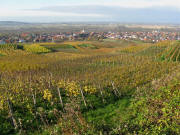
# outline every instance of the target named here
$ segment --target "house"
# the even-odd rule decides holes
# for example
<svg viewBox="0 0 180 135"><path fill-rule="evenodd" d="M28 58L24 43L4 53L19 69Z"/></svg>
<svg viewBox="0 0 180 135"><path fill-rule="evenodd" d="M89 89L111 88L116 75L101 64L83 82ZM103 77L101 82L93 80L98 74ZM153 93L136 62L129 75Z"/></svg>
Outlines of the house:
<svg viewBox="0 0 180 135"><path fill-rule="evenodd" d="M0 40L0 44L5 44L6 42L4 40Z"/></svg>
<svg viewBox="0 0 180 135"><path fill-rule="evenodd" d="M26 40L21 39L17 42L22 43L26 42L24 41Z"/></svg>

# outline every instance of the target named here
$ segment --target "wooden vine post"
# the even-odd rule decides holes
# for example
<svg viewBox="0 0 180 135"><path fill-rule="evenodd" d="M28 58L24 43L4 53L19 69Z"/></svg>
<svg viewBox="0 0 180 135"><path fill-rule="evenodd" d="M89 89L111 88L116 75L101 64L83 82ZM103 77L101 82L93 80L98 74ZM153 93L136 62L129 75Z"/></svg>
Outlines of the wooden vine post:
<svg viewBox="0 0 180 135"><path fill-rule="evenodd" d="M111 82L113 89L114 92L117 97L120 97L121 95L117 89L114 84L114 82Z"/></svg>
<svg viewBox="0 0 180 135"><path fill-rule="evenodd" d="M99 84L100 95L101 93L103 103L105 103L105 101L103 93L100 85Z"/></svg>
<svg viewBox="0 0 180 135"><path fill-rule="evenodd" d="M63 109L64 109L62 98L60 89L61 88L57 87L58 96L59 96L60 103Z"/></svg>
<svg viewBox="0 0 180 135"><path fill-rule="evenodd" d="M18 125L13 113L13 110L12 103L8 97L7 101L9 112L11 118L13 123L14 128L17 129L18 129Z"/></svg>
<svg viewBox="0 0 180 135"><path fill-rule="evenodd" d="M87 106L84 95L82 89L83 88L80 88L81 94L85 107L87 107Z"/></svg>

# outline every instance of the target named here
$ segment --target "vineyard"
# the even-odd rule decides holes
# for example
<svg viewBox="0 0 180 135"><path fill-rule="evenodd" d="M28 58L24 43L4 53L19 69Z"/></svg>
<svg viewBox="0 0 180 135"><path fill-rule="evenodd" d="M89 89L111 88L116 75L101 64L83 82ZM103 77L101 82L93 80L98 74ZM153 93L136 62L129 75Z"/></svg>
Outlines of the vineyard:
<svg viewBox="0 0 180 135"><path fill-rule="evenodd" d="M50 52L50 50L41 46L37 44L32 44L34 45L24 45L23 48L26 52L35 53L46 53Z"/></svg>
<svg viewBox="0 0 180 135"><path fill-rule="evenodd" d="M180 44L174 44L176 45L172 45L167 48L164 52L162 56L163 61L164 60L173 61L180 61Z"/></svg>
<svg viewBox="0 0 180 135"><path fill-rule="evenodd" d="M118 41L105 40L103 41L77 41L57 43L50 43L11 45L0 45L0 70L0 135L7 135L20 134L25 135L50 135L68 134L89 135L97 135L106 134L110 135L129 134L171 134L176 135L180 134L179 120L180 112L179 108L180 86L180 43L177 41L156 43L158 44L137 43L129 41Z"/></svg>

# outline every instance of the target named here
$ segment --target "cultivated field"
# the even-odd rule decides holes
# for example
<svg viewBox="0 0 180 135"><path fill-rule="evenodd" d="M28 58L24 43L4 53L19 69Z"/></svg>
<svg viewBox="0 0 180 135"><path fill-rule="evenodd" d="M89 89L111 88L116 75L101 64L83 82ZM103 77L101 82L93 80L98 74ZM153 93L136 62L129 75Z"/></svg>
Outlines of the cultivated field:
<svg viewBox="0 0 180 135"><path fill-rule="evenodd" d="M104 40L102 41L77 41L57 43L21 44L16 44L0 45L0 135L15 134L20 134L24 135L29 134L55 135L62 134L96 135L107 134L115 135L124 134L180 134L179 120L180 112L179 108L180 86L180 41L169 41L153 44L134 41L114 40Z"/></svg>

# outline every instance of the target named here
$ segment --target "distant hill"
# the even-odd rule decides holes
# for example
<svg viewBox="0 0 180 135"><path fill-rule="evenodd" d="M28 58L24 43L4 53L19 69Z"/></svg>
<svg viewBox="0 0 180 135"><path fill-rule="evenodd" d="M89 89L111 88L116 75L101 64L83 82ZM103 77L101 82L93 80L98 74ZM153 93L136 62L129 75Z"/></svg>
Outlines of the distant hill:
<svg viewBox="0 0 180 135"><path fill-rule="evenodd" d="M116 23L98 22L100 23L94 22L85 23L81 22L61 22L48 23L38 22L34 23L28 22L8 21L0 21L0 33L10 33L15 32L13 33L22 32L66 32L78 32L85 28L87 32L105 32L110 31L117 32L121 31L125 32L134 31L152 31L156 29L167 32L170 31L176 32L180 32L180 26L178 25L162 25L142 24L126 24Z"/></svg>
<svg viewBox="0 0 180 135"><path fill-rule="evenodd" d="M19 25L26 25L30 23L27 23L23 22L9 21L0 21L0 25L6 25L10 26Z"/></svg>

